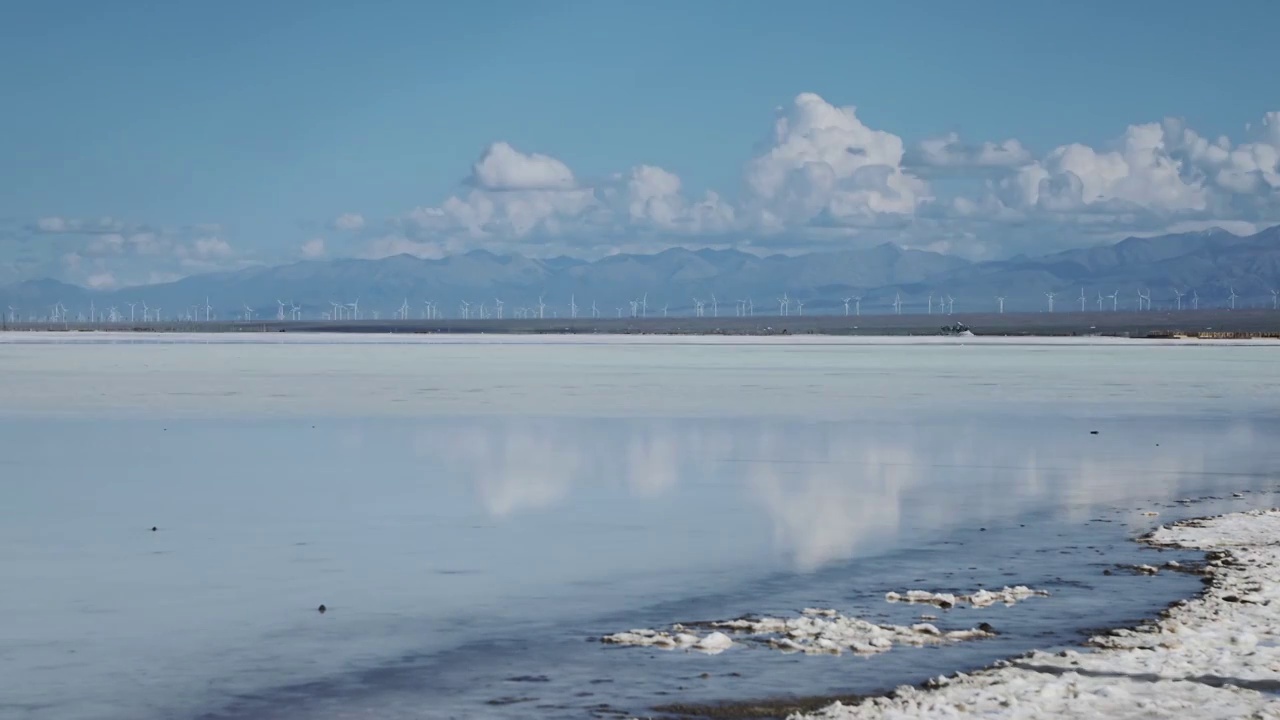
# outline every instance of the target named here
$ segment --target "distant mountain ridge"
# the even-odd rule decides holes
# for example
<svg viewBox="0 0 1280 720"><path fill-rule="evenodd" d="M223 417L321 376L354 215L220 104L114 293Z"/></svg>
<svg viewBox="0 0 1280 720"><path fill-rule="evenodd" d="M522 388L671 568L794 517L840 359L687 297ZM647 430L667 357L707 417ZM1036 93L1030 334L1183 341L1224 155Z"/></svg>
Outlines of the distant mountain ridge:
<svg viewBox="0 0 1280 720"><path fill-rule="evenodd" d="M172 318L208 300L220 318L240 316L247 304L258 317L275 317L278 300L297 303L312 320L336 303L359 302L364 315L388 318L407 298L412 316L419 318L428 300L454 318L464 301L493 308L500 298L508 309L535 306L540 298L559 316L566 317L571 296L585 316L594 301L602 315L630 314L630 301L647 296L649 313L689 313L698 299L711 311L713 295L720 314L733 315L736 301L749 299L758 312L777 312L782 295L804 303L805 312L843 312L844 297L861 296L863 312L888 312L895 297L902 297L904 313L924 310L928 295L954 297L956 311L990 310L1001 295L1009 311L1045 310L1047 293L1055 293L1058 309L1077 308L1082 287L1089 307L1095 307L1097 295L1118 294L1117 306L1136 307L1137 290L1150 291L1154 307L1173 305L1175 289L1197 292L1204 307L1222 307L1233 287L1240 305L1271 303L1273 289L1280 289L1280 229L1280 225L1244 238L1219 230L1123 240L1112 245L978 263L938 253L886 244L866 249L762 257L741 251L673 248L649 255L619 254L592 261L563 257L540 259L477 250L436 260L400 255L379 259L308 260L279 266L191 276L174 282L99 292L49 279L26 281L0 288L0 311L11 305L21 317L45 315L59 301L73 313L143 302Z"/></svg>

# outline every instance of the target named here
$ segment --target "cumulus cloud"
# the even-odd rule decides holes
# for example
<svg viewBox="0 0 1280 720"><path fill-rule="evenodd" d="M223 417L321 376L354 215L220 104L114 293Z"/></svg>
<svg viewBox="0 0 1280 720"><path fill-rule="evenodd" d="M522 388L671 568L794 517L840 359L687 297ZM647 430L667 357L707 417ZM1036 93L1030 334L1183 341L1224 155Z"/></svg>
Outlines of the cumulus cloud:
<svg viewBox="0 0 1280 720"><path fill-rule="evenodd" d="M304 258L315 259L324 257L327 253L326 245L324 239L316 237L308 240L300 246L300 253Z"/></svg>
<svg viewBox="0 0 1280 720"><path fill-rule="evenodd" d="M365 226L365 220L362 215L353 213L343 213L336 218L333 222L334 228L345 231L354 232L362 230Z"/></svg>
<svg viewBox="0 0 1280 720"><path fill-rule="evenodd" d="M768 251L790 251L890 241L913 247L941 249L976 258L1036 250L1047 234L1061 244L1085 244L1120 234L1141 234L1196 223L1245 227L1280 220L1280 113L1268 113L1243 143L1203 138L1177 119L1132 125L1105 148L1069 143L1037 153L1017 139L972 142L953 132L908 144L890 130L868 126L853 106L839 106L814 93L802 93L777 111L768 137L742 168L742 192L732 201L711 190L691 195L677 172L647 163L598 179L580 178L560 159L497 142L486 148L467 179L468 189L437 204L415 208L393 221L396 234L367 242L364 254L378 256L400 251L424 257L478 247L541 254L568 252L599 256L613 252L654 250L673 245L720 247L733 245Z"/></svg>
<svg viewBox="0 0 1280 720"><path fill-rule="evenodd" d="M768 149L748 163L745 179L749 192L748 203L763 229L776 230L820 221L848 224L872 222L880 215L912 215L919 204L927 200L927 183L902 169L904 151L902 139L890 132L869 128L858 119L855 107L836 107L814 93L803 93L789 107L779 110Z"/></svg>
<svg viewBox="0 0 1280 720"><path fill-rule="evenodd" d="M1006 140L1000 143L984 142L976 146L963 145L958 134L954 132L941 137L926 139L919 143L914 159L921 165L944 168L960 168L993 167L1000 168L1017 167L1029 164L1032 160L1032 153L1016 139Z"/></svg>
<svg viewBox="0 0 1280 720"><path fill-rule="evenodd" d="M473 166L471 180L474 185L485 190L498 191L523 190L569 190L575 187L574 175L565 163L550 156L537 153L522 153L505 142L495 142L489 146Z"/></svg>
<svg viewBox="0 0 1280 720"><path fill-rule="evenodd" d="M888 128L871 127L853 106L834 103L814 93L801 93L778 110L757 150L744 149L739 186L729 194L689 186L677 171L638 159L630 169L598 176L577 175L562 158L496 141L484 149L455 193L409 210L385 223L386 233L374 236L364 215L345 211L327 223L333 230L357 236L361 244L349 252L371 259L403 254L431 259L480 247L538 255L571 254L596 257L612 253L653 251L676 245L790 252L886 242L986 258L1086 244L1129 234L1149 235L1191 227L1259 228L1280 222L1280 111L1268 113L1236 139L1204 136L1176 117L1119 127L1114 141L1094 146L1078 143L1032 149L1017 139L973 140L954 132L908 142ZM46 237L51 265L65 254L61 267L68 278L85 281L91 273L111 272L125 285L142 274L127 263L143 263L147 272L186 273L237 267L247 261L216 226L166 229L124 223L112 218L82 219L52 215L24 222L23 232ZM320 238L312 238L282 253L317 259L335 252Z"/></svg>

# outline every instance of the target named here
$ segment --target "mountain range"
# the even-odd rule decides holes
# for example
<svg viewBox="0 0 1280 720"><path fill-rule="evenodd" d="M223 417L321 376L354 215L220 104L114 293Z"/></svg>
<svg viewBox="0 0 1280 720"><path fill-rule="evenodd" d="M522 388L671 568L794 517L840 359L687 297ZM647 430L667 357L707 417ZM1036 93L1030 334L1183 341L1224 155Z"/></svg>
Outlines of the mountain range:
<svg viewBox="0 0 1280 720"><path fill-rule="evenodd" d="M843 312L843 297L860 297L863 313L892 312L894 297L901 297L903 312L924 312L931 293L936 304L949 295L956 311L993 311L997 296L1004 297L1008 311L1045 311L1048 293L1055 293L1058 310L1079 307L1082 288L1090 310L1114 293L1117 308L1137 308L1139 289L1150 294L1153 308L1175 306L1175 289L1187 293L1182 303L1189 308L1193 291L1203 308L1227 306L1233 288L1240 306L1273 306L1273 290L1280 289L1280 225L1246 237L1217 229L1144 238L1132 237L1111 245L983 262L886 244L868 249L764 257L734 250L690 250L675 247L655 254L619 254L592 261L564 257L537 259L478 250L437 260L401 255L378 259L331 259L192 276L174 282L112 290L92 290L50 279L24 281L0 288L0 311L10 306L19 318L46 316L57 302L69 308L72 317L93 305L100 310L136 303L159 307L166 318L187 313L208 301L217 317L234 319L251 307L256 317L276 317L278 300L297 304L307 319L317 319L334 304L358 301L364 316L389 318L407 300L412 317L419 317L429 299L448 317L457 317L462 302L492 306L500 298L510 310L546 302L546 316L566 316L571 296L585 317L594 301L603 316L630 312L629 302L647 295L649 314L692 312L695 297L705 302L708 315L715 296L719 314L733 314L735 301L750 298L757 313L778 311L783 293L809 313Z"/></svg>

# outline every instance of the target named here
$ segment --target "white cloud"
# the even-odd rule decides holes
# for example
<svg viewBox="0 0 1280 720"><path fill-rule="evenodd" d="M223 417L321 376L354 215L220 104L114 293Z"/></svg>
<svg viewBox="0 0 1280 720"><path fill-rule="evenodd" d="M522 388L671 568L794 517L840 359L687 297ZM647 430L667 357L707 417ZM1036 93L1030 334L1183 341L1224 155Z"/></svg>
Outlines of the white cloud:
<svg viewBox="0 0 1280 720"><path fill-rule="evenodd" d="M518 151L506 142L495 142L489 146L472 168L472 182L479 188L494 191L525 190L568 190L575 187L575 179L568 166L556 158L536 153L528 154Z"/></svg>
<svg viewBox="0 0 1280 720"><path fill-rule="evenodd" d="M362 215L353 213L343 213L336 218L333 222L333 226L337 229L345 231L354 232L362 230L365 226L365 220Z"/></svg>
<svg viewBox="0 0 1280 720"><path fill-rule="evenodd" d="M936 167L1018 167L1032 162L1032 154L1017 139L1010 139L998 144L987 141L976 147L967 146L962 143L958 134L954 132L942 137L927 139L920 142L918 148L918 161L924 165Z"/></svg>
<svg viewBox="0 0 1280 720"><path fill-rule="evenodd" d="M89 275L86 281L86 286L96 290L116 288L119 284L113 273L108 272L99 272Z"/></svg>
<svg viewBox="0 0 1280 720"><path fill-rule="evenodd" d="M124 224L114 218L106 217L95 220L85 220L69 218L58 216L47 216L37 219L33 227L36 232L46 234L89 234L119 232L125 228Z"/></svg>
<svg viewBox="0 0 1280 720"><path fill-rule="evenodd" d="M595 257L617 252L646 252L671 247L737 247L770 253L895 242L907 246L946 250L978 259L1083 245L1128 234L1155 234L1193 227L1257 228L1280 222L1280 111L1267 114L1238 139L1205 137L1176 117L1119 128L1116 141L1096 146L1073 142L1035 151L1016 139L976 142L952 133L908 143L889 129L870 127L852 106L841 106L812 93L802 93L776 112L769 135L753 155L744 147L740 191L732 197L696 187L671 169L642 161L623 172L581 177L561 159L495 141L475 161L461 191L392 218L384 235L365 234L373 223L358 213L338 213L328 226L363 239L356 253L366 258L403 254L434 258L479 247L537 255L571 254ZM123 285L156 273L189 273L242 267L245 261L217 226L187 226L176 230L125 224L113 218L83 219L51 215L21 224L22 232L49 235L47 262L68 278L83 281L92 273L111 272ZM335 252L320 237L276 252L315 259Z"/></svg>
<svg viewBox="0 0 1280 720"><path fill-rule="evenodd" d="M192 246L194 257L205 260L212 259L225 259L231 257L234 253L231 247L225 240L215 237L207 237L196 239Z"/></svg>
<svg viewBox="0 0 1280 720"><path fill-rule="evenodd" d="M65 218L55 216L39 218L36 223L36 228L39 232L48 233L65 233L70 231L71 223Z"/></svg>
<svg viewBox="0 0 1280 720"><path fill-rule="evenodd" d="M927 183L901 169L904 152L901 138L889 132L869 128L857 118L855 107L835 107L814 93L803 93L787 108L779 111L769 148L748 164L745 179L749 192L748 202L763 230L778 230L815 223L854 224L872 222L881 214L911 215L928 194Z"/></svg>
<svg viewBox="0 0 1280 720"><path fill-rule="evenodd" d="M305 258L312 259L322 258L328 253L324 239L317 237L308 240L301 245L300 250L301 255Z"/></svg>

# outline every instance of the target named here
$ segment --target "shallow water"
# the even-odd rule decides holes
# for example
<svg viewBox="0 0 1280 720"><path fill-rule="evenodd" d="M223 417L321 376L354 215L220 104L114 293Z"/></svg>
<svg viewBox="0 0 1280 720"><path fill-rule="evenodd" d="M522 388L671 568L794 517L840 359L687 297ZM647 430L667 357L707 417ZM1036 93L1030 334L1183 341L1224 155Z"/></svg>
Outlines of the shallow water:
<svg viewBox="0 0 1280 720"><path fill-rule="evenodd" d="M663 702L877 690L1049 644L1075 643L1087 629L1133 621L1198 588L1193 577L1102 575L1104 569L1153 557L1128 539L1157 522L1210 507L1173 501L1214 494L1216 509L1270 504L1280 462L1267 446L1280 428L1267 403L1280 376L1266 347L1061 346L949 346L595 341L594 345L470 342L257 344L241 335L223 342L99 345L0 343L0 376L23 381L0 384L0 468L7 496L0 506L0 674L7 686L0 710L28 718L581 717L613 708L639 712ZM794 656L739 646L719 656L604 646L590 639L614 631L754 613L789 614L814 605L897 623L931 612L946 629L989 622L1002 632L994 639L943 647L895 650L875 658ZM1020 583L1052 591L1012 608L938 611L883 602L887 589L971 590ZM1053 394L1083 382L1082 364L1111 384L1158 388L1182 384L1178 398L1128 391L1120 404L1095 387L1056 402ZM389 411L395 388L411 381L449 390L443 402L420 399ZM780 412L769 398L804 395ZM702 375L712 398L692 400ZM572 383L580 396L552 398Z"/></svg>

